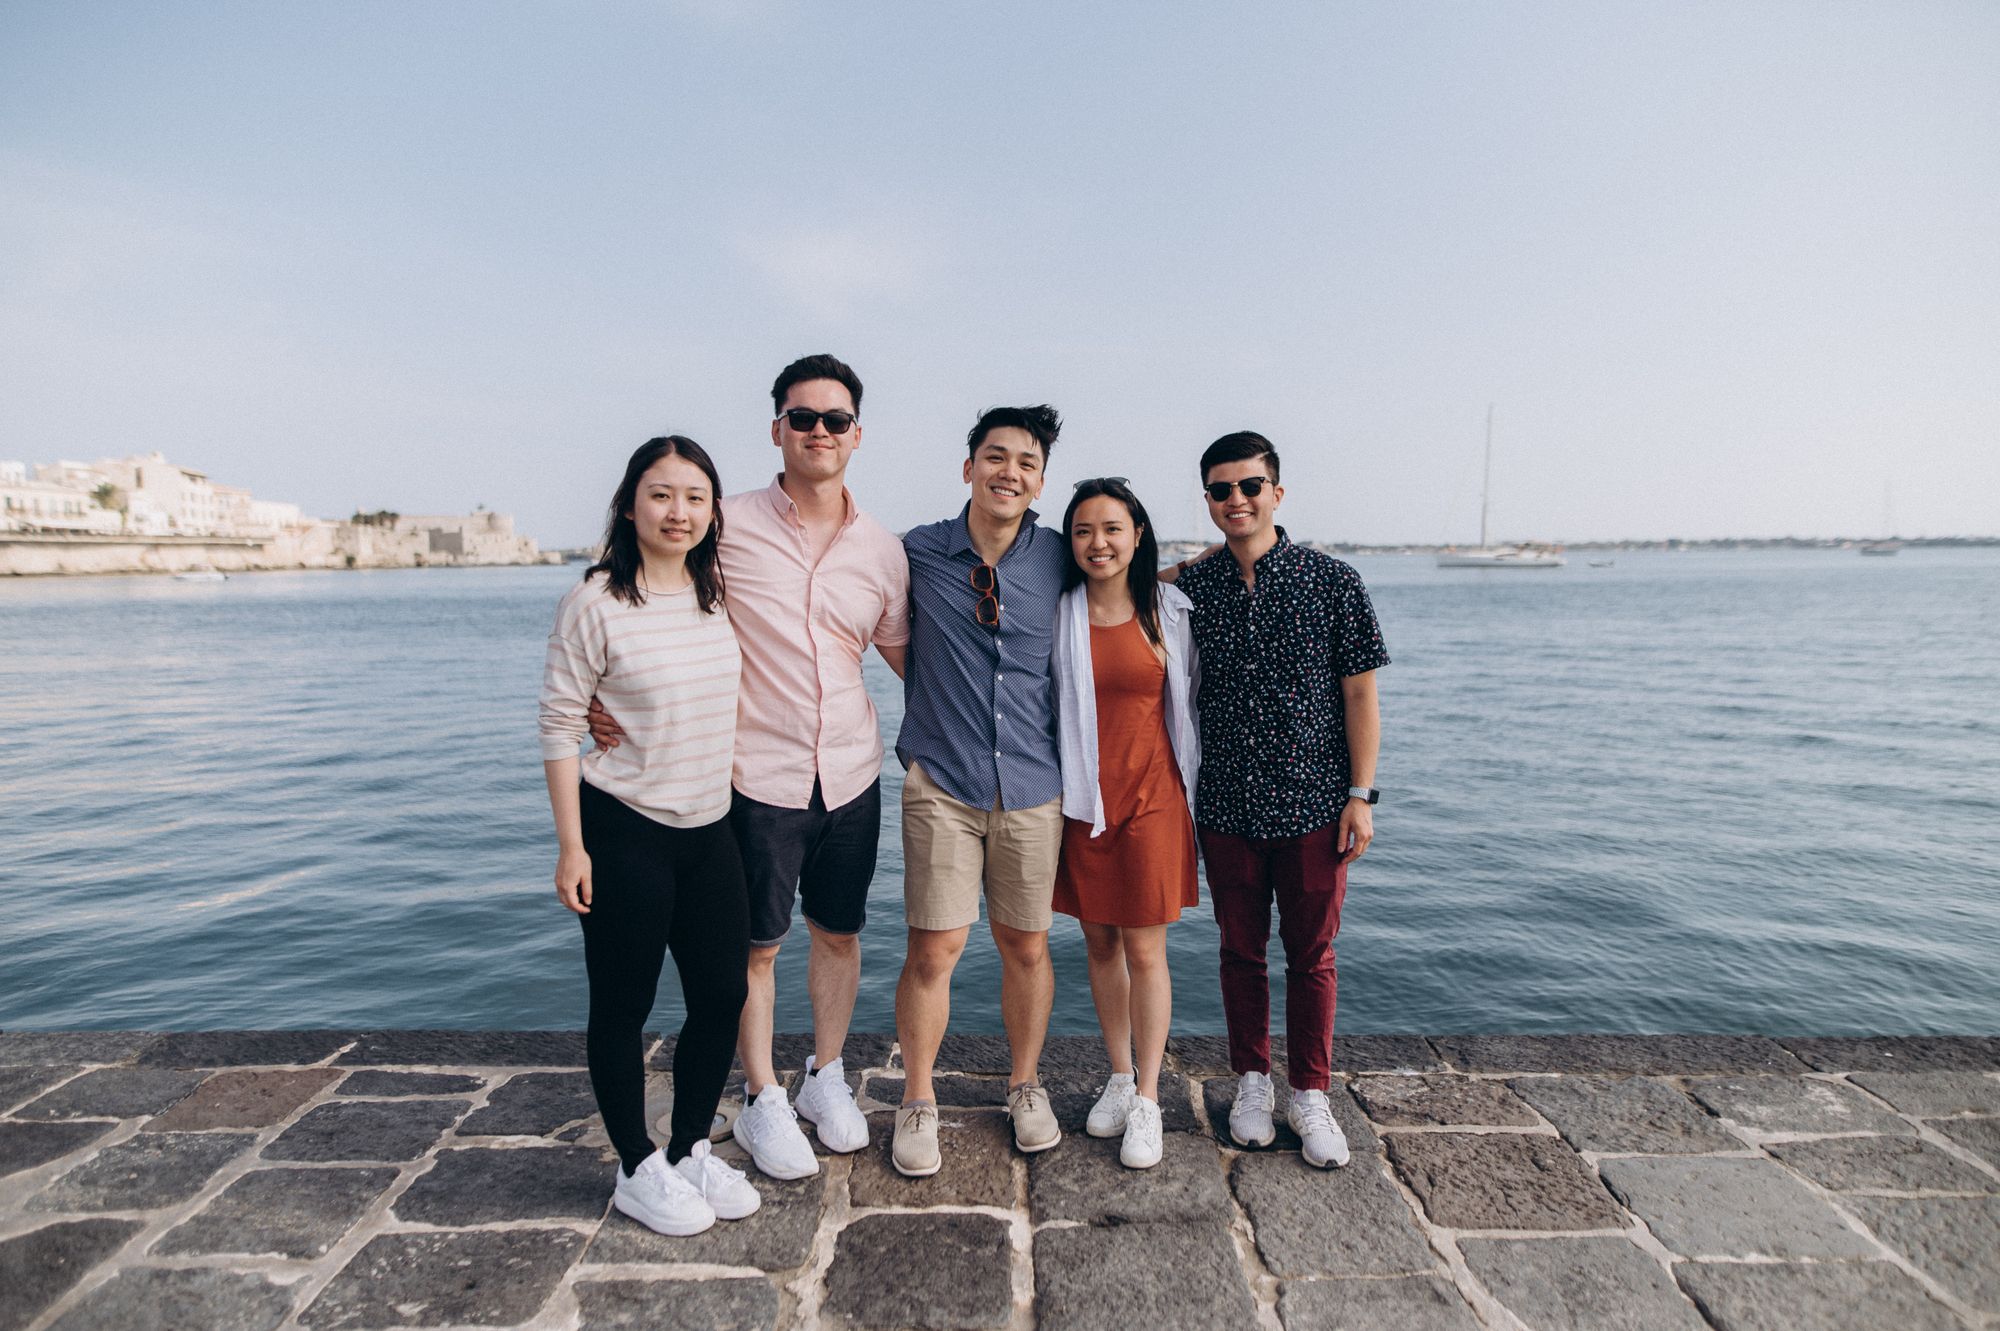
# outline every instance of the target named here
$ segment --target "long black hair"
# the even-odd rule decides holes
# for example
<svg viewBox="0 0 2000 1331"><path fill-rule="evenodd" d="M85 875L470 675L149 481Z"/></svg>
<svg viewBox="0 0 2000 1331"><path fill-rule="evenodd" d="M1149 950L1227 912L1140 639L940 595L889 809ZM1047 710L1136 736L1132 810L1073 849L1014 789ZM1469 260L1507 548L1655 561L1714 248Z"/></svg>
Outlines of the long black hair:
<svg viewBox="0 0 2000 1331"><path fill-rule="evenodd" d="M715 463L698 443L682 435L651 438L631 455L622 480L611 501L608 520L599 560L585 571L584 578L604 572L611 595L632 606L644 604L644 593L637 584L643 562L632 514L641 477L662 457L677 455L704 471L712 490L710 525L706 534L686 555L686 566L692 578L700 610L712 614L723 601L725 587L717 553L723 528L722 489Z"/></svg>
<svg viewBox="0 0 2000 1331"><path fill-rule="evenodd" d="M1077 510L1085 500L1097 497L1110 497L1125 506L1133 524L1136 538L1134 554L1126 576L1136 615L1147 638L1156 646L1164 645L1159 620L1158 547L1152 525L1144 507L1124 479L1105 477L1086 480L1077 484L1064 516L1062 530L1069 537ZM1070 559L1064 569L1064 589L1069 590L1084 583L1087 575L1076 559L1072 543Z"/></svg>

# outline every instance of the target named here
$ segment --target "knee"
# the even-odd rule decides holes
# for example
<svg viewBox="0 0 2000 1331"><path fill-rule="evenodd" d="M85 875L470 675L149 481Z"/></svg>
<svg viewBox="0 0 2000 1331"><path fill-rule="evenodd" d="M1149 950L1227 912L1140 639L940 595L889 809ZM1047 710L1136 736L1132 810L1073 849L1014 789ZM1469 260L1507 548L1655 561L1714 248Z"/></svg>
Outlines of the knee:
<svg viewBox="0 0 2000 1331"><path fill-rule="evenodd" d="M1105 964L1117 961L1125 951L1120 931L1114 928L1086 930L1085 937L1088 958L1092 963Z"/></svg>
<svg viewBox="0 0 2000 1331"><path fill-rule="evenodd" d="M906 956L905 971L919 984L932 985L948 981L962 952L963 939L955 941L937 940L913 941Z"/></svg>
<svg viewBox="0 0 2000 1331"><path fill-rule="evenodd" d="M1314 940L1286 950L1286 970L1289 975L1308 976L1333 972L1336 968L1335 949L1330 941L1322 942Z"/></svg>
<svg viewBox="0 0 2000 1331"><path fill-rule="evenodd" d="M860 951L858 934L836 934L814 929L811 936L811 948L829 959L844 961L858 959Z"/></svg>
<svg viewBox="0 0 2000 1331"><path fill-rule="evenodd" d="M1028 970L1037 969L1045 963L1048 955L1046 934L1015 932L1006 937L996 939L1004 963L1014 968Z"/></svg>
<svg viewBox="0 0 2000 1331"><path fill-rule="evenodd" d="M1165 973L1168 968L1164 947L1136 947L1128 945L1125 951L1126 964L1130 972L1136 976L1152 976Z"/></svg>
<svg viewBox="0 0 2000 1331"><path fill-rule="evenodd" d="M775 961L780 949L778 945L754 946L749 949L747 971L751 975L763 980L774 973Z"/></svg>

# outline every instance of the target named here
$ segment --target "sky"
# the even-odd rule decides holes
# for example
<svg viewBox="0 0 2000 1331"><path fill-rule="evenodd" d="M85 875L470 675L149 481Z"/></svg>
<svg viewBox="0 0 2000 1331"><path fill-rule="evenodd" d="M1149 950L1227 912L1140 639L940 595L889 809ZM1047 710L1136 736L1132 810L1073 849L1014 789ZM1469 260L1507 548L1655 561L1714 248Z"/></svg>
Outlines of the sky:
<svg viewBox="0 0 2000 1331"><path fill-rule="evenodd" d="M797 5L781 3L116 3L10 0L0 8L0 460L90 459L150 450L313 513L505 511L545 546L593 541L626 456L649 436L683 432L710 447L729 491L769 482L770 381L795 356L830 350L862 375L864 440L848 475L859 503L896 531L958 510L965 431L987 405L1053 402L1066 417L1040 512L1056 522L1077 478L1129 475L1164 537L1207 535L1195 460L1219 434L1256 428L1281 450L1286 527L1299 538L1377 543L1475 540L1487 406L1494 407L1492 535L1505 540L2000 533L2000 5L1974 0L1201 5Z"/></svg>

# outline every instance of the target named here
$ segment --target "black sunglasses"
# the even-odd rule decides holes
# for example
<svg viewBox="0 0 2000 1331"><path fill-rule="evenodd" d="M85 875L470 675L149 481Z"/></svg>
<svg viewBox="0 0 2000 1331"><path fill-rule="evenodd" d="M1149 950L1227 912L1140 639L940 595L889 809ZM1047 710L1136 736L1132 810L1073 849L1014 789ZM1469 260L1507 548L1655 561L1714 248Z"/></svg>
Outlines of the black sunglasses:
<svg viewBox="0 0 2000 1331"><path fill-rule="evenodd" d="M1256 498L1267 484L1274 484L1269 478L1260 476L1251 476L1238 481L1220 481L1208 483L1203 487L1210 501L1218 503L1227 501L1233 490L1240 489L1245 498Z"/></svg>
<svg viewBox="0 0 2000 1331"><path fill-rule="evenodd" d="M1086 478L1075 482L1073 488L1080 489L1086 486L1104 484L1129 487L1129 479L1122 476L1104 476L1106 477Z"/></svg>
<svg viewBox="0 0 2000 1331"><path fill-rule="evenodd" d="M792 429L802 434L810 434L817 423L824 422L829 434L836 436L845 434L856 421L855 414L843 411L816 412L810 409L796 408L785 411L782 415Z"/></svg>

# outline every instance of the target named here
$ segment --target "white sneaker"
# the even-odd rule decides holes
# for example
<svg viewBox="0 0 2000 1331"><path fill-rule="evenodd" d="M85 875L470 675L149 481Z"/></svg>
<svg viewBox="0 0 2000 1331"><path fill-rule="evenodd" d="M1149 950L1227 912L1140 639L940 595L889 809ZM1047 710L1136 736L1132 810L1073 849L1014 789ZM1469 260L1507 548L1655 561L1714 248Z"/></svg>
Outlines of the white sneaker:
<svg viewBox="0 0 2000 1331"><path fill-rule="evenodd" d="M718 1217L707 1199L666 1161L664 1153L656 1150L629 1176L618 1167L613 1199L613 1207L657 1232L672 1236L689 1236L708 1230Z"/></svg>
<svg viewBox="0 0 2000 1331"><path fill-rule="evenodd" d="M1350 1158L1348 1144L1333 1115L1327 1091L1293 1089L1287 1116L1288 1123L1301 1139L1303 1156L1307 1163L1322 1169L1346 1166Z"/></svg>
<svg viewBox="0 0 2000 1331"><path fill-rule="evenodd" d="M748 1098L733 1127L733 1136L749 1153L759 1171L774 1179L787 1180L809 1177L819 1172L818 1162L796 1120L797 1116L780 1085L775 1082L765 1087L753 1100Z"/></svg>
<svg viewBox="0 0 2000 1331"><path fill-rule="evenodd" d="M1244 1073L1240 1078L1229 1117L1229 1132L1236 1145L1248 1147L1267 1147L1276 1139L1273 1120L1274 1088L1270 1075L1253 1071Z"/></svg>
<svg viewBox="0 0 2000 1331"><path fill-rule="evenodd" d="M1163 1155L1162 1118L1158 1102L1134 1095L1129 1099L1120 1153L1121 1163L1129 1168L1139 1169L1151 1168L1159 1163Z"/></svg>
<svg viewBox="0 0 2000 1331"><path fill-rule="evenodd" d="M1135 1094L1135 1073L1121 1074L1113 1073L1109 1078L1103 1092L1089 1113L1085 1129L1090 1136L1104 1138L1115 1136L1125 1131L1129 1106Z"/></svg>
<svg viewBox="0 0 2000 1331"><path fill-rule="evenodd" d="M710 1143L705 1139L695 1143L689 1154L671 1168L706 1200L718 1218L729 1220L742 1219L756 1212L761 1204L760 1196L748 1181L744 1172L729 1165L713 1155Z"/></svg>
<svg viewBox="0 0 2000 1331"><path fill-rule="evenodd" d="M797 1114L814 1124L820 1141L831 1151L845 1153L860 1150L868 1144L869 1132L866 1119L856 1105L844 1078L843 1059L837 1058L816 1072L814 1059L809 1055L796 1102Z"/></svg>

